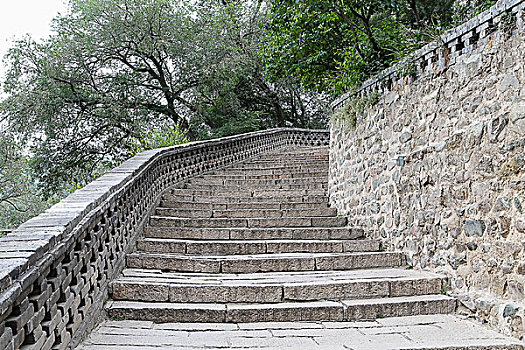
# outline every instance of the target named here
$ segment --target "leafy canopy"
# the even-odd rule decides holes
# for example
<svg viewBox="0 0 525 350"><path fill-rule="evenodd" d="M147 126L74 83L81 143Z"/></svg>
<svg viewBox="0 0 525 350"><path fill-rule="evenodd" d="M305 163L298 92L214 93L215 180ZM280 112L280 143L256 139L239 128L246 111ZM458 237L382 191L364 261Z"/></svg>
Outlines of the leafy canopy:
<svg viewBox="0 0 525 350"><path fill-rule="evenodd" d="M32 176L29 161L15 141L14 136L6 130L2 129L0 135L0 229L10 228L18 225L46 209L51 203L43 200L39 195L35 185L31 180Z"/></svg>
<svg viewBox="0 0 525 350"><path fill-rule="evenodd" d="M0 113L6 117L11 129L18 133L30 147L31 166L46 198L71 186L76 188L136 153L146 135L160 135L177 129L190 139L215 137L276 126L319 126L326 122L325 103L314 95L301 92L292 79L278 79L273 83L267 82L258 49L264 35L260 25L264 19L266 7L260 2L225 2L207 1L185 2L174 0L70 0L70 10L53 21L54 34L42 42L37 42L28 37L17 42L6 57L7 77L3 85L8 97L0 103ZM172 142L182 142L186 137L181 137Z"/></svg>
<svg viewBox="0 0 525 350"><path fill-rule="evenodd" d="M438 36L442 32L487 7L493 1L463 1L459 3L453 0L341 0L337 1L323 0L272 0L265 41L262 53L267 66L268 75L272 80L291 76L300 79L302 86L310 90L327 92L337 95L355 88L367 78L385 68Z"/></svg>

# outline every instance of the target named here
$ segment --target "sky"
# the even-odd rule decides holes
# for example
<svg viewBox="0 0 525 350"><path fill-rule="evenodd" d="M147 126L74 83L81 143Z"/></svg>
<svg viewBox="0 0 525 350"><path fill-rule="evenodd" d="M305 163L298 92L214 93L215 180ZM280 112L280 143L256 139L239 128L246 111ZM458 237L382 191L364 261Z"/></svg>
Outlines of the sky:
<svg viewBox="0 0 525 350"><path fill-rule="evenodd" d="M50 26L51 20L60 12L64 13L66 8L65 0L0 0L0 57L3 58L7 51L12 45L13 40L22 37L28 33L34 38L45 38L51 33ZM6 72L0 59L0 77Z"/></svg>

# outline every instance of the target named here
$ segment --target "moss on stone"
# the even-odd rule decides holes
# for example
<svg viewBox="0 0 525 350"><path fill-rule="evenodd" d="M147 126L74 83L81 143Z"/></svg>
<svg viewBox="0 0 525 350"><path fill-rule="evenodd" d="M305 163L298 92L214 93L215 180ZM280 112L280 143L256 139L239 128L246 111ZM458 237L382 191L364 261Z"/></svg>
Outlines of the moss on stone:
<svg viewBox="0 0 525 350"><path fill-rule="evenodd" d="M365 96L361 97L355 95L349 98L342 107L335 111L332 116L331 121L331 125L335 124L339 122L343 122L346 129L351 130L355 130L357 125L357 116L364 113L367 109L376 104L379 100L379 93L373 92Z"/></svg>

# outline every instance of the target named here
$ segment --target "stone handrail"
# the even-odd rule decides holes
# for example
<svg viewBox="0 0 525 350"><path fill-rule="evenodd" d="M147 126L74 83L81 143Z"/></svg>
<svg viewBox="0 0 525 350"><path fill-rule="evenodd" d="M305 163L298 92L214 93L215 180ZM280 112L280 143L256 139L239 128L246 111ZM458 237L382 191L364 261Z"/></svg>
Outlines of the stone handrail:
<svg viewBox="0 0 525 350"><path fill-rule="evenodd" d="M26 345L33 349L63 349L74 346L100 319L108 291L108 283L123 270L126 252L130 251L146 222L148 215L164 191L184 179L246 159L288 145L329 146L329 131L296 129L273 129L213 140L188 143L183 145L143 152L127 161L90 184L72 194L39 216L28 221L7 236L0 239L0 349L17 349Z"/></svg>
<svg viewBox="0 0 525 350"><path fill-rule="evenodd" d="M497 29L499 23L507 16L511 16L512 20L517 22L519 26L523 26L524 18L525 0L499 0L495 5L463 24L444 33L439 39L428 44L416 51L406 59L386 69L363 83L357 91L344 94L331 103L332 110L339 108L352 96L364 96L372 92L381 92L391 89L397 84L402 84L404 79L413 80L419 76L441 70L449 65L454 63L459 56L475 50L477 47L484 46L490 39L491 34Z"/></svg>

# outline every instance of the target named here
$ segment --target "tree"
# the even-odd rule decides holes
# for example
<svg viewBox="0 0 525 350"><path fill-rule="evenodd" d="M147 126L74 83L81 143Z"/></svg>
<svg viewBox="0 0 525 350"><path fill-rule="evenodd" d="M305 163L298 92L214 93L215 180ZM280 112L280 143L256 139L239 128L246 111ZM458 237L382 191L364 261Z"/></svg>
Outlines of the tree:
<svg viewBox="0 0 525 350"><path fill-rule="evenodd" d="M27 165L25 160L20 153L13 140L7 137L5 131L0 138L0 205L8 205L19 212L25 210L15 201L26 192L28 192L28 184L24 177L24 174L27 169Z"/></svg>
<svg viewBox="0 0 525 350"><path fill-rule="evenodd" d="M0 138L0 228L4 229L15 227L33 216L38 214L47 208L48 204L44 201L36 194L36 190L31 178L31 172L27 158L21 153L21 148L15 141L12 134L3 129Z"/></svg>
<svg viewBox="0 0 525 350"><path fill-rule="evenodd" d="M275 79L289 76L298 77L305 88L315 91L329 91L335 94L339 93L346 88L347 82L354 84L361 80L367 72L376 71L385 67L393 60L391 49L395 42L397 26L393 25L395 18L385 15L386 2L373 0L365 1L321 1L305 0L296 2L291 0L276 0L272 2L270 19L267 24L266 44L263 51L268 70L269 76ZM388 28L383 36L377 35L378 28ZM341 83L341 75L347 75Z"/></svg>
<svg viewBox="0 0 525 350"><path fill-rule="evenodd" d="M469 9L473 4L478 8L485 7L488 1L470 1L460 4L452 0L367 0L363 1L353 0L332 1L326 0L271 0L270 13L263 55L267 66L267 74L272 80L291 76L300 79L302 86L309 90L329 92L334 96L355 88L367 78L389 66L435 38L446 29L473 14Z"/></svg>
<svg viewBox="0 0 525 350"><path fill-rule="evenodd" d="M31 146L32 167L47 198L66 188L85 183L133 154L137 143L146 131L157 132L179 126L186 131L190 139L218 136L276 126L312 124L307 114L312 110L318 120L323 101L301 93L285 80L270 84L264 77L264 67L257 53L257 47L262 36L259 24L264 15L261 2L255 3L202 1L198 2L182 2L174 0L70 0L70 11L54 20L54 34L41 43L28 38L19 41L6 57L8 71L4 89L8 96L0 105L0 113L4 114L12 128L20 133ZM295 98L294 106L304 104L301 100L312 101L299 119L297 109L288 108L289 92L293 90ZM314 101L320 104L314 108Z"/></svg>
<svg viewBox="0 0 525 350"><path fill-rule="evenodd" d="M296 80L283 78L270 83L265 76L265 66L260 55L260 48L265 38L264 27L267 17L265 2L259 1L228 1L214 2L204 1L200 2L207 8L207 16L215 16L221 24L221 41L230 51L222 71L216 71L215 80L197 87L197 95L200 99L199 104L200 113L194 118L194 123L200 126L195 128L199 133L199 138L219 137L278 126L310 127L319 128L326 127L328 112L327 100L324 95L306 92L300 89Z"/></svg>
<svg viewBox="0 0 525 350"><path fill-rule="evenodd" d="M27 38L19 42L7 55L8 73L4 88L9 96L2 104L2 110L16 129L32 141L34 157L33 165L49 196L65 184L80 182L105 168L113 166L128 156L130 150L126 146L130 140L141 138L142 130L152 126L181 124L187 128L189 123L182 113L192 107L184 96L207 72L204 62L195 56L199 51L209 50L207 55L212 55L213 45L205 26L196 27L184 8L176 8L171 1L159 0L94 1L88 0L70 1L71 11L67 15L57 18L54 23L55 34L41 44Z"/></svg>

